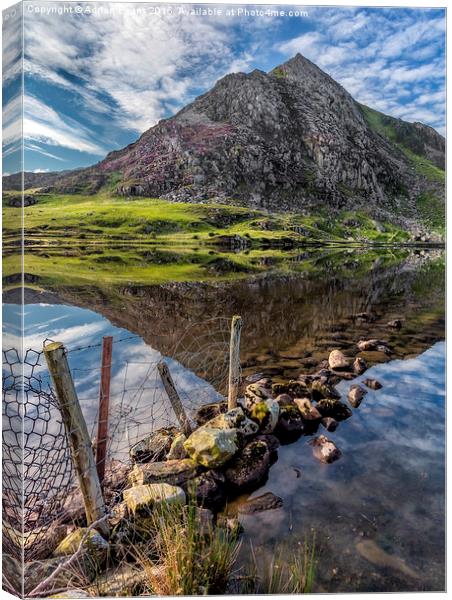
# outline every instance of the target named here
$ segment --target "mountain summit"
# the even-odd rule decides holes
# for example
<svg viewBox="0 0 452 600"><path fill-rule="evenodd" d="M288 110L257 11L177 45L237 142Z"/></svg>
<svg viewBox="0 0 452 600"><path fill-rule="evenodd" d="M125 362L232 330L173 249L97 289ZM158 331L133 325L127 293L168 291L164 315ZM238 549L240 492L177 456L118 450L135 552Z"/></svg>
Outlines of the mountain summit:
<svg viewBox="0 0 452 600"><path fill-rule="evenodd" d="M107 182L115 181L116 192L125 195L142 195L180 201L203 202L207 201L230 202L281 211L323 206L327 208L362 207L391 216L396 215L421 220L423 211L430 201L438 208L444 205L444 179L445 139L433 129L420 123L409 123L387 116L357 103L345 89L309 60L299 54L270 72L233 73L220 79L213 88L170 118L163 120L147 131L134 143L119 151L112 152L96 166L65 175L54 184L56 191L96 191Z"/></svg>

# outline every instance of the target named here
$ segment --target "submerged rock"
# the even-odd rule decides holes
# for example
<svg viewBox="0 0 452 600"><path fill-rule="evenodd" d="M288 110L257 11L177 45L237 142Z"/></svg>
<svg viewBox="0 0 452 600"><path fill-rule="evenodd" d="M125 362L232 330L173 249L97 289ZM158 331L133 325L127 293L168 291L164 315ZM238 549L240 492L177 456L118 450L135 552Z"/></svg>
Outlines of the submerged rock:
<svg viewBox="0 0 452 600"><path fill-rule="evenodd" d="M348 418L352 415L352 411L348 407L348 406L338 400L334 399L321 399L317 404L317 408L320 413L323 417L331 417L338 421L344 420Z"/></svg>
<svg viewBox="0 0 452 600"><path fill-rule="evenodd" d="M399 319L395 319L393 320L392 320L387 323L387 326L392 328L399 329L402 327L402 321Z"/></svg>
<svg viewBox="0 0 452 600"><path fill-rule="evenodd" d="M363 389L360 385L356 384L351 386L348 395L348 399L350 403L353 408L358 408L362 401L367 391Z"/></svg>
<svg viewBox="0 0 452 600"><path fill-rule="evenodd" d="M308 421L314 420L321 419L322 416L318 409L312 405L311 401L307 398L295 398L294 401L304 420L310 420Z"/></svg>
<svg viewBox="0 0 452 600"><path fill-rule="evenodd" d="M335 370L348 369L350 366L350 361L340 350L336 349L331 352L328 360L330 369Z"/></svg>
<svg viewBox="0 0 452 600"><path fill-rule="evenodd" d="M369 378L362 382L369 388L374 390L378 390L382 388L383 387L381 383L375 379Z"/></svg>
<svg viewBox="0 0 452 600"><path fill-rule="evenodd" d="M241 453L232 459L224 473L227 482L231 485L237 488L249 488L261 482L267 475L270 465L270 452L266 443L260 440L253 440L246 445Z"/></svg>
<svg viewBox="0 0 452 600"><path fill-rule="evenodd" d="M230 459L238 450L237 430L233 429L224 429L205 427L201 427L193 432L184 443L184 447L187 451L189 455L195 462L208 468L212 468L219 467Z"/></svg>
<svg viewBox="0 0 452 600"><path fill-rule="evenodd" d="M162 428L150 434L130 448L130 455L133 462L144 462L164 460L169 450L174 439L179 432L178 428L172 427L165 427L167 428Z"/></svg>
<svg viewBox="0 0 452 600"><path fill-rule="evenodd" d="M341 455L341 452L334 443L323 435L321 435L313 440L312 440L311 444L313 447L313 454L315 458L324 463L331 463L339 459Z"/></svg>
<svg viewBox="0 0 452 600"><path fill-rule="evenodd" d="M338 425L338 423L334 418L330 417L325 417L321 419L322 426L323 425L327 431L333 432L337 429Z"/></svg>
<svg viewBox="0 0 452 600"><path fill-rule="evenodd" d="M359 375L363 373L367 370L367 365L365 361L361 358L360 357L356 357L353 363L353 371L358 375Z"/></svg>
<svg viewBox="0 0 452 600"><path fill-rule="evenodd" d="M148 516L151 509L162 504L178 504L182 505L186 503L185 491L179 487L164 483L153 483L155 484L139 485L124 490L123 497L130 515L142 514Z"/></svg>
<svg viewBox="0 0 452 600"><path fill-rule="evenodd" d="M187 458L178 460L170 460L159 462L154 462L135 466L129 475L129 481L130 485L140 485L154 483L168 483L172 485L180 485L193 478L199 473L199 466L192 460Z"/></svg>
<svg viewBox="0 0 452 600"><path fill-rule="evenodd" d="M242 514L251 515L260 512L277 509L283 507L283 499L276 495L271 492L267 492L259 496L249 499L244 503L239 506L238 512Z"/></svg>

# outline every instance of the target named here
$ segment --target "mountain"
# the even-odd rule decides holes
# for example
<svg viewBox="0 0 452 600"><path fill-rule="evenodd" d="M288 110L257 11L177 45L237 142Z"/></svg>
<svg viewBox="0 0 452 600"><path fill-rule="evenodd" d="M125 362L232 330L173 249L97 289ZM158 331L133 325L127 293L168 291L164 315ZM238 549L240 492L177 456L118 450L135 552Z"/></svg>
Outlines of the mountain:
<svg viewBox="0 0 452 600"><path fill-rule="evenodd" d="M236 202L249 206L281 211L315 208L337 209L345 207L362 208L393 220L413 219L431 224L443 222L445 139L433 129L420 123L410 123L390 117L357 103L345 89L309 60L299 54L268 73L256 70L248 74L234 73L221 78L213 88L170 118L161 121L124 149L113 152L95 166L64 175L51 184L54 190L62 192L95 192L106 184L125 196L144 195L178 201L201 202L209 201Z"/></svg>

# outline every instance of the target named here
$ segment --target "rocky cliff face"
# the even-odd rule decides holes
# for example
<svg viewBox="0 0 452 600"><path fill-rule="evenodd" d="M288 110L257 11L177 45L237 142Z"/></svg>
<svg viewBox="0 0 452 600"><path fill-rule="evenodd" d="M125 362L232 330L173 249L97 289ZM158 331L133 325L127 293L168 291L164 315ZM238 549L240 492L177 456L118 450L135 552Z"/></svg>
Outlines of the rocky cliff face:
<svg viewBox="0 0 452 600"><path fill-rule="evenodd" d="M269 73L256 70L248 74L231 74L218 81L214 88L194 101L173 117L160 122L123 150L111 153L96 166L64 176L56 185L58 191L95 191L114 175L119 179L116 190L119 194L155 196L173 200L234 202L281 211L323 206L334 208L361 206L393 216L417 217L417 199L425 193L444 198L440 169L444 167L445 141L436 131L419 123L412 124L388 117L359 105L346 90L310 61L299 55ZM418 157L433 166L433 177L427 177L415 162Z"/></svg>

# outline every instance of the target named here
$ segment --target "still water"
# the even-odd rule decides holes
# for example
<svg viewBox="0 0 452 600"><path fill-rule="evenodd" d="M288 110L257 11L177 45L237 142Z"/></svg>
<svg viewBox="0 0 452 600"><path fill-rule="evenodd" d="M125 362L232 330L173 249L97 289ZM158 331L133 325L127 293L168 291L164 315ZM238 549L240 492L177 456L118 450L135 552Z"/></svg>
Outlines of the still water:
<svg viewBox="0 0 452 600"><path fill-rule="evenodd" d="M342 451L342 458L329 466L314 460L308 436L280 448L265 484L252 495L270 491L283 498L282 508L240 518L245 530L241 561L246 562L251 540L256 556L271 555L280 544L288 554L315 534L317 565L315 591L399 591L444 589L444 500L445 358L444 331L444 260L415 254L402 261L375 260L365 268L339 272L325 254L315 272L285 273L238 281L115 287L114 291L94 287L27 290L25 312L26 348L40 349L46 337L64 342L86 418L94 435L96 421L102 335L114 336L112 379L112 420L115 435L109 456L125 458L128 447L154 427L168 424L173 418L156 371L156 363L165 357L188 411L224 393L227 359L229 318L240 313L244 322L241 356L244 377L257 372L282 380L315 370L334 347L356 355L356 340L374 337L388 342L394 354L367 353L366 360L372 367L358 380L373 376L384 385L380 391L369 391L360 407L329 436ZM16 321L17 305L13 294L6 294L5 324ZM226 511L236 514L244 497L230 501ZM404 320L401 331L388 328L387 321L397 318ZM353 380L337 385L344 397ZM17 342L17 331L8 330L11 347ZM43 362L35 368L45 377Z"/></svg>

